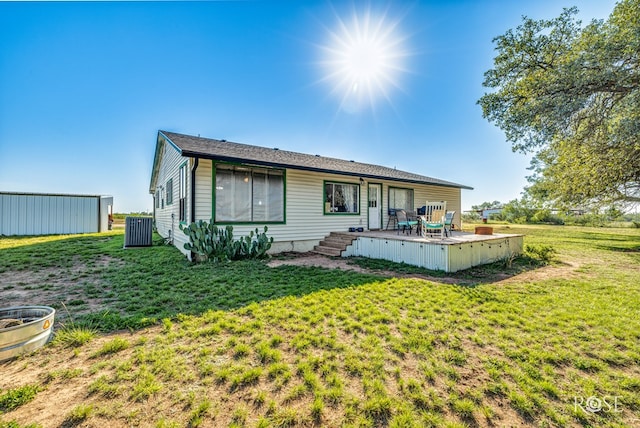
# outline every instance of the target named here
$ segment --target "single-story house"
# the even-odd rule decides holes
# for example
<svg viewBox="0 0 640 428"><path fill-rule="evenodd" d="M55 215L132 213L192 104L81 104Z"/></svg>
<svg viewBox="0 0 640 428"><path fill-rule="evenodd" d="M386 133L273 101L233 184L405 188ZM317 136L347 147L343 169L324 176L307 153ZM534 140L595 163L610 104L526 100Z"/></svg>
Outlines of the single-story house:
<svg viewBox="0 0 640 428"><path fill-rule="evenodd" d="M271 252L294 251L303 252L310 251L331 232L346 231L352 227L373 230L386 229L390 222L389 209L403 209L414 212L428 201L446 201L448 210L458 211L453 223L460 229L461 189L473 189L465 185L387 167L315 155L180 134L159 130L149 190L154 199L154 221L160 235L173 241L174 245L186 254L183 247L188 238L179 228L180 224L201 220L212 221L218 226L232 225L235 237L244 236L257 227L261 232L264 225L268 226L268 236L275 238Z"/></svg>

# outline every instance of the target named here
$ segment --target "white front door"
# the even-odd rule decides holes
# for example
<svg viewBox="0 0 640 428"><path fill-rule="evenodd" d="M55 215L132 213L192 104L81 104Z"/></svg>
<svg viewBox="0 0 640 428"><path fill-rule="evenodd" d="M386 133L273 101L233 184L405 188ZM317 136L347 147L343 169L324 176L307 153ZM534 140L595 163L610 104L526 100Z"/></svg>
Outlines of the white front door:
<svg viewBox="0 0 640 428"><path fill-rule="evenodd" d="M380 184L369 184L368 189L368 227L370 230L379 229L382 227L382 209L381 196L382 190Z"/></svg>

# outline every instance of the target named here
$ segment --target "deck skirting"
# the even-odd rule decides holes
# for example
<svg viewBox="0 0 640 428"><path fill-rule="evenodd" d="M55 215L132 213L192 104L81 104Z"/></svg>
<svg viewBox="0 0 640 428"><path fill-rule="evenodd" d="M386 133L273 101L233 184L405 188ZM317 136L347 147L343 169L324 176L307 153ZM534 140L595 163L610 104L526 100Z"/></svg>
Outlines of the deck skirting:
<svg viewBox="0 0 640 428"><path fill-rule="evenodd" d="M447 272L454 272L466 269L471 267L506 259L523 252L523 235L512 235L502 234L481 237L477 235L443 240L433 239L399 239L391 237L369 236L359 235L343 253L343 257L358 256L404 263L433 270L439 270Z"/></svg>

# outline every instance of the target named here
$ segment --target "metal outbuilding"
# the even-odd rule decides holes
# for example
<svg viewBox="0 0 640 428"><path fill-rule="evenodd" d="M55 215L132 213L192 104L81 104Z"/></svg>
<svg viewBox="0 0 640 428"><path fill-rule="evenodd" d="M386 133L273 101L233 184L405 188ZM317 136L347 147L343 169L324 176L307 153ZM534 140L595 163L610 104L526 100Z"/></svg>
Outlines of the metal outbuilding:
<svg viewBox="0 0 640 428"><path fill-rule="evenodd" d="M113 196L61 194L53 194L10 192L0 192L0 235L37 235L90 233L103 232L109 230L112 218L113 202Z"/></svg>

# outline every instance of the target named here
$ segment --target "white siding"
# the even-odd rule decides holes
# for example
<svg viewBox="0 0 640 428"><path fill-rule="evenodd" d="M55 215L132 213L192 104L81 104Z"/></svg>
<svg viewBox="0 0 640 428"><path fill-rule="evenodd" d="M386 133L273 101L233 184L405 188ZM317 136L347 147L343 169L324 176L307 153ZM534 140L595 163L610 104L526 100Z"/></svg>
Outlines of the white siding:
<svg viewBox="0 0 640 428"><path fill-rule="evenodd" d="M367 208L367 196L368 182L361 185L358 177L344 176L337 174L320 173L288 169L286 173L285 224L268 224L268 235L274 238L273 252L284 251L308 251L332 231L347 231L349 227L368 227ZM414 204L419 208L428 200L447 200L448 209L457 211L455 221L460 227L460 189L435 186L419 185L380 180L371 181L382 185L383 228L388 223L388 187L414 188ZM324 181L333 181L360 185L360 215L332 215L323 213ZM196 219L210 221L212 214L212 161L200 159L196 175ZM233 225L234 233L237 237L246 235L257 227L261 233L264 225L258 223L249 225Z"/></svg>
<svg viewBox="0 0 640 428"><path fill-rule="evenodd" d="M0 193L0 235L36 235L61 234L94 233L99 231L99 196L67 195L25 194Z"/></svg>
<svg viewBox="0 0 640 428"><path fill-rule="evenodd" d="M212 208L212 160L199 159L199 164L196 170L196 200L195 212L196 220L204 220L208 222L211 220Z"/></svg>
<svg viewBox="0 0 640 428"><path fill-rule="evenodd" d="M285 176L285 222L281 224L267 224L268 230L267 234L275 239L271 252L286 251L309 251L332 231L346 231L351 227L362 227L367 229L367 196L368 182L361 185L359 178L327 173L320 173L288 169ZM183 246L187 239L179 228L178 220L178 169L186 158L181 157L176 149L169 144L165 144L160 164L157 181L158 188L164 189L169 178L173 178L174 186L174 204L156 209L156 226L161 236L168 237L171 230L177 247L185 253ZM456 221L459 227L460 211L460 189L377 180L371 182L382 184L383 228L388 223L388 186L414 188L414 204L419 208L428 200L447 200L448 210L457 210ZM355 215L338 215L324 214L324 181L331 181L356 184L360 186L360 213ZM213 198L213 161L200 158L196 171L195 192L195 214L196 220L210 221L212 216ZM233 232L236 237L244 236L257 228L261 233L265 224L233 224ZM189 162L188 181L190 181L193 162ZM191 201L191 188L188 182L187 200ZM191 213L189 204L188 218L191 223ZM171 214L175 216L172 221Z"/></svg>
<svg viewBox="0 0 640 428"><path fill-rule="evenodd" d="M190 185L191 169L189 159L182 156L174 146L165 142L164 145L157 178L156 189L160 191L160 206L155 208L155 224L158 232L162 237L167 238L172 237L174 241L174 245L184 253L188 253L184 249L184 245L188 240L185 234L180 230L179 213L179 168L186 160L188 169L187 178L187 220L189 220L190 208ZM167 205L166 192L168 181L173 179L172 194L172 203Z"/></svg>

